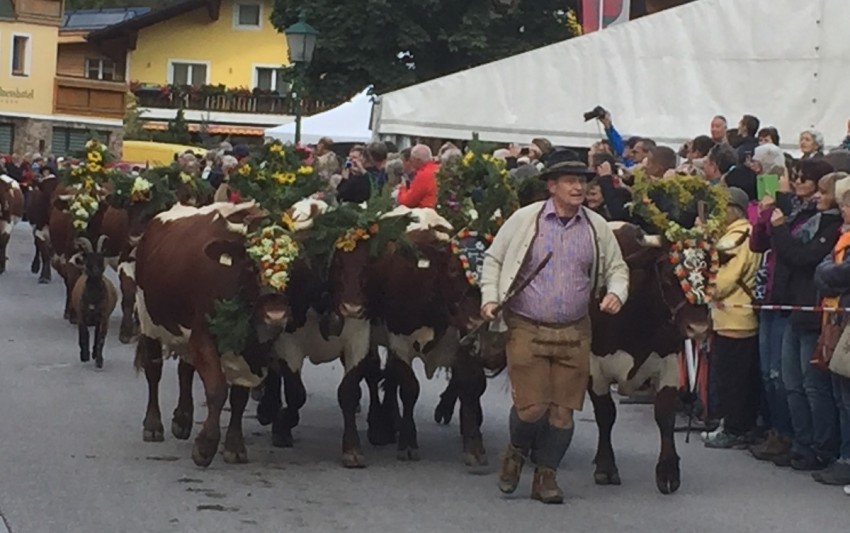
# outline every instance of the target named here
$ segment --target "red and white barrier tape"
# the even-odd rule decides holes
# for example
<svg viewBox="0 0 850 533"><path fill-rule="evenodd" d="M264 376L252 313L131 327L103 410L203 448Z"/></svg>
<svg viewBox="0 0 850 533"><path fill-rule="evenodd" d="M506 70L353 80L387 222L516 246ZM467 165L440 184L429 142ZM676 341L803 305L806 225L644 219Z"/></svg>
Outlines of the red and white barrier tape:
<svg viewBox="0 0 850 533"><path fill-rule="evenodd" d="M828 313L832 313L843 312L850 313L850 308L814 306L777 305L769 304L729 304L721 302L713 302L711 306L718 309L729 308L739 308L756 310L779 311L823 312Z"/></svg>

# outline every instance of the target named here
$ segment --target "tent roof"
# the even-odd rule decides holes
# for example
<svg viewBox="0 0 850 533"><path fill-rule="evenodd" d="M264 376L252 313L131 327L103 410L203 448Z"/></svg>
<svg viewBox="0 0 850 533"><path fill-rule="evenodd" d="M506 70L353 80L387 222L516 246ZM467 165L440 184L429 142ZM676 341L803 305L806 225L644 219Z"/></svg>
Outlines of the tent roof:
<svg viewBox="0 0 850 533"><path fill-rule="evenodd" d="M708 132L710 121L715 114L725 114L732 128L744 113L757 115L764 125L776 126L790 146L795 146L798 132L816 126L834 143L842 136L850 103L850 93L844 84L843 73L850 71L850 40L846 38L842 22L850 19L850 1L801 2L797 0L703 0L381 96L376 130L382 134L468 139L477 131L482 140L505 142L527 141L541 135L555 143L583 147L604 136L596 120L585 124L582 115L599 104L609 110L620 133L652 137L661 143L676 145L694 136Z"/></svg>
<svg viewBox="0 0 850 533"><path fill-rule="evenodd" d="M369 142L373 138L369 127L372 109L372 102L369 94L371 87L354 96L351 100L332 109L302 119L301 127L301 142L308 144L315 144L323 137L330 137L335 142L341 143L352 142ZM295 123L291 122L265 130L265 136L283 141L294 142Z"/></svg>

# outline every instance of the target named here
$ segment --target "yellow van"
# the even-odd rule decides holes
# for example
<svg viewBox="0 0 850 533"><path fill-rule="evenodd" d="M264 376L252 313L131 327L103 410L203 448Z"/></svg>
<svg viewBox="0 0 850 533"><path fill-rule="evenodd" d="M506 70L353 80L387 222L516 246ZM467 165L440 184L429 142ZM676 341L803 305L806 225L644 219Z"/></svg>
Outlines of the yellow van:
<svg viewBox="0 0 850 533"><path fill-rule="evenodd" d="M207 149L191 146L148 141L128 140L123 141L123 154L121 161L126 164L133 165L137 165L141 167L148 167L162 166L171 164L176 156L190 150L195 154L202 157L207 153Z"/></svg>

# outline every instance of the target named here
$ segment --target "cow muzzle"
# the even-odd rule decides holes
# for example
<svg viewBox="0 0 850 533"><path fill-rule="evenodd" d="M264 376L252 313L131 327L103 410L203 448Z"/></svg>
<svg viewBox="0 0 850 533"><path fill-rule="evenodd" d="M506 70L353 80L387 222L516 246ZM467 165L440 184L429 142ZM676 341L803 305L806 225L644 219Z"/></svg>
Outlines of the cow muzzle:
<svg viewBox="0 0 850 533"><path fill-rule="evenodd" d="M686 326L686 330L685 332L688 338L698 342L702 341L706 339L710 330L710 325L706 323L691 323Z"/></svg>
<svg viewBox="0 0 850 533"><path fill-rule="evenodd" d="M267 309L263 314L263 320L266 325L273 326L281 326L285 325L288 315L287 311L283 309Z"/></svg>
<svg viewBox="0 0 850 533"><path fill-rule="evenodd" d="M339 314L344 318L360 319L364 317L366 310L364 305L352 304L348 303L344 303L339 306Z"/></svg>

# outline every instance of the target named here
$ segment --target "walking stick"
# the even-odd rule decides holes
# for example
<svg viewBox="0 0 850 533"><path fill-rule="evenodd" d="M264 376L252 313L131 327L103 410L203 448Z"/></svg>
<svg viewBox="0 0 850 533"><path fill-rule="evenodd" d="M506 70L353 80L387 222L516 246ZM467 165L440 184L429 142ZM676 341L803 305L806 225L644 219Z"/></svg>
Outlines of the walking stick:
<svg viewBox="0 0 850 533"><path fill-rule="evenodd" d="M545 267L549 263L554 253L550 251L541 262L521 283L515 285L506 295L502 303L498 304L493 314L495 316L501 312L510 300L527 287ZM460 339L460 346L467 346L471 344L479 333L487 323L485 322L473 328L470 332Z"/></svg>

